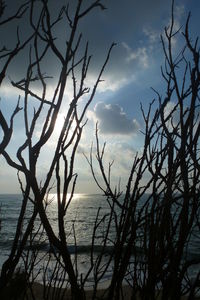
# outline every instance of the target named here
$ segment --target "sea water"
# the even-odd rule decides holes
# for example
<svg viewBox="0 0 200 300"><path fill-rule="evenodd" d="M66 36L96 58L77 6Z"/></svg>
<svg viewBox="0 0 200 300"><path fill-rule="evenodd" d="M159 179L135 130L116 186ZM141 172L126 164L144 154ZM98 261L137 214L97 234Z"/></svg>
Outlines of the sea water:
<svg viewBox="0 0 200 300"><path fill-rule="evenodd" d="M95 222L97 217L97 213L99 210L99 216L98 220L102 219L98 228L95 234L94 249L94 255L98 255L101 250L101 243L106 233L107 223L110 213L110 209L105 197L101 195L75 194L68 208L65 218L65 226L69 251L73 259L77 250L78 256L78 261L79 273L86 274L90 264L91 244ZM8 256L13 242L18 218L20 211L22 200L22 195L0 195L0 224L1 228L0 233L0 268ZM51 225L56 235L58 235L58 230L57 199L55 195L50 195L50 203L47 207L47 214ZM200 235L198 231L191 241L187 250L187 258L198 260L200 256ZM40 247L41 254L50 250L48 241L46 236L41 234L37 245L37 239L35 239L34 244L35 248ZM195 264L190 270L190 275L194 279L200 268L200 264ZM29 203L24 223L28 221L32 211L32 205ZM111 263L104 277L105 280L109 279L112 273L112 265ZM110 241L114 239L115 234L114 225L110 230ZM107 245L107 251L112 250L113 244L108 242ZM39 217L36 221L35 231L37 229L40 223ZM103 264L104 263L109 256L105 256ZM108 216L104 220L103 216ZM89 280L93 280L89 276ZM50 267L49 272L51 273Z"/></svg>
<svg viewBox="0 0 200 300"><path fill-rule="evenodd" d="M77 251L78 255L78 266L80 274L86 274L90 265L90 259L91 243L93 232L93 228L97 217L97 213L99 209L99 219L109 213L109 207L105 197L98 195L75 194L67 210L65 218L65 227L69 252L73 260ZM22 196L17 194L5 194L0 196L0 224L1 228L0 233L0 269L2 266L3 262L7 259L11 249L16 229L17 222L20 212L22 201ZM58 236L58 213L57 200L56 196L52 194L49 198L49 204L47 207L47 214L51 225L56 235ZM43 237L40 229L38 233L40 240L34 239L33 245L35 249L39 249L41 256L51 250L47 237L44 232ZM106 229L106 218L101 223L95 234L96 236L94 243L94 255L98 255L101 250L101 242L104 237L104 233ZM33 210L33 206L30 202L27 207L27 212L24 221L25 228ZM110 267L103 279L106 280L110 277L112 271ZM37 216L34 231L36 232L40 224L40 220ZM48 266L49 277L53 271L53 267ZM43 281L42 277L38 276L39 281ZM112 245L107 245L107 250L109 250L109 246L112 247ZM114 234L112 228L110 234ZM88 280L92 280L91 275ZM45 263L44 259L41 263ZM105 263L106 258L104 258Z"/></svg>

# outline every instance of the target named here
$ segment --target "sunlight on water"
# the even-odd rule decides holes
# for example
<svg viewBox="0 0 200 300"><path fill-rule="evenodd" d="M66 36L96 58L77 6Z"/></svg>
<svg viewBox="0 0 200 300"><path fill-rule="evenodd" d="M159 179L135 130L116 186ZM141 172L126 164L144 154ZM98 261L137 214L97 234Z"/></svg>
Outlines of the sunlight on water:
<svg viewBox="0 0 200 300"><path fill-rule="evenodd" d="M88 195L86 194L78 193L74 193L72 198L73 202L75 200L81 200L88 197ZM48 196L48 201L58 202L57 201L57 194L55 193L50 193ZM68 202L71 196L71 193L68 193L67 196L67 200ZM61 194L61 198L62 200L62 195L64 194Z"/></svg>

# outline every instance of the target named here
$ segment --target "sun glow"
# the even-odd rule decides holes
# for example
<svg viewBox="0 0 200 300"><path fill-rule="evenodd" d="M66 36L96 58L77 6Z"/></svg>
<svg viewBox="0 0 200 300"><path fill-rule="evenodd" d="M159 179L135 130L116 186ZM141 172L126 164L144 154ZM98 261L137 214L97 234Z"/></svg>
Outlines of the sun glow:
<svg viewBox="0 0 200 300"><path fill-rule="evenodd" d="M57 117L56 123L55 124L54 131L57 137L59 135L62 129L66 118L66 114L62 113L59 113ZM76 127L75 121L73 121L70 125L69 132L70 137L73 133Z"/></svg>
<svg viewBox="0 0 200 300"><path fill-rule="evenodd" d="M73 202L75 200L81 200L87 195L80 193L74 193L72 198ZM48 195L48 201L51 202L57 202L58 198L56 193L52 193ZM71 197L71 193L67 193L67 200L68 202ZM63 194L60 195L61 199L62 199Z"/></svg>
<svg viewBox="0 0 200 300"><path fill-rule="evenodd" d="M59 113L57 117L56 124L55 122L55 127L54 129L56 134L59 134L61 131L63 127L65 119L65 114L63 113Z"/></svg>

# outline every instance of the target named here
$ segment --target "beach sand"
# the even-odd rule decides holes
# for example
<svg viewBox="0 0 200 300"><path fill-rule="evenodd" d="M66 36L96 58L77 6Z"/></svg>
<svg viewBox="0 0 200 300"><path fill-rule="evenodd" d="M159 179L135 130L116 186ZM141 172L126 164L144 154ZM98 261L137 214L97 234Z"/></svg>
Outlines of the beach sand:
<svg viewBox="0 0 200 300"><path fill-rule="evenodd" d="M35 299L39 300L43 300L43 285L39 283L34 283L33 287ZM123 299L126 300L131 300L131 288L128 286L123 286ZM104 299L105 293L105 289L98 289L97 294L97 299ZM86 298L87 300L91 300L92 299L93 291L88 289L86 289ZM64 296L63 300L69 300L71 299L71 295L70 290L66 290L65 297ZM50 290L49 297L47 298L51 299L53 291L52 287ZM189 297L185 296L180 299L184 300L189 299L187 298ZM194 299L196 300L200 300L200 297L198 297ZM33 298L29 295L28 299L32 299ZM140 300L140 297L137 297L137 300ZM58 290L54 290L54 292L58 292ZM160 298L161 297L156 298L159 300ZM55 298L52 299L56 299L56 296ZM122 299L121 297L120 299Z"/></svg>
<svg viewBox="0 0 200 300"><path fill-rule="evenodd" d="M33 286L35 298L38 300L43 300L43 286L39 283L34 283L34 286ZM131 300L131 288L130 290L129 286L124 286L123 289L123 295L124 295L123 299L130 300ZM98 299L103 299L105 294L105 289L98 289L97 294ZM87 300L91 300L92 299L93 291L90 289L86 289L86 298ZM62 299L66 300L70 300L71 298L71 294L69 290L66 290L65 297ZM53 288L51 291L50 289L49 299L51 299L51 296L53 292ZM137 299L139 300L139 298ZM31 297L30 298L31 300Z"/></svg>
<svg viewBox="0 0 200 300"><path fill-rule="evenodd" d="M61 296L64 292L64 296L62 299L65 300L71 300L71 293L70 289L48 288L44 289L44 286L40 283L35 282L32 286L32 290L33 292L34 298L32 297L31 290L29 289L27 290L26 297L25 299L30 300L34 299L39 300L49 299L47 300L55 299L61 299L58 295ZM24 287L17 285L16 286L11 288L7 288L5 292L4 293L0 295L0 299L3 300L17 299L20 300L25 298L23 297L19 297L19 295L23 295L24 297ZM131 300L132 290L129 286L125 285L123 287L123 297L120 297L121 300ZM105 299L106 293L106 288L107 284L103 284L98 290L96 294L96 298L94 299ZM93 295L93 291L91 286L90 288L86 288L85 292L86 296L86 300L91 300ZM158 295L157 300L161 299L161 292L159 292ZM180 299L183 300L187 300L188 298L189 297L185 296ZM193 299L194 300L200 300L200 296ZM139 300L141 299L139 296L135 298ZM45 298L44 295L44 291L45 293Z"/></svg>

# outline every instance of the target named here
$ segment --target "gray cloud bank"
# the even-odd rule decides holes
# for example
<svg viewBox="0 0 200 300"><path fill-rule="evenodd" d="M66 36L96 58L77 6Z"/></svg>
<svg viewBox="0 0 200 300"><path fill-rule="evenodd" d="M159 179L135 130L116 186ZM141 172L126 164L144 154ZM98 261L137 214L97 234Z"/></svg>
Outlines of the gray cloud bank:
<svg viewBox="0 0 200 300"><path fill-rule="evenodd" d="M127 0L125 6L121 1L111 0L102 2L108 9L102 12L100 9L96 9L80 22L79 32L83 32L83 46L88 39L90 43L90 53L94 54L94 63L91 64L90 72L95 76L103 62L105 58L107 50L112 42L116 42L118 45L112 54L109 64L106 77L113 76L117 86L120 86L129 81L132 73L133 67L137 68L137 61L140 67L144 65L146 67L148 63L148 52L143 44L138 46L138 39L141 36L144 26L154 23L159 20L160 16L159 12L165 14L169 7L170 1L165 1L168 3L162 3L158 0L154 0L151 4L148 0L142 0L138 2ZM19 31L20 37L23 41L24 36L28 37L32 30L29 24L29 15L28 10L24 17L20 20L16 20L8 26L3 27L0 31L0 35L2 42L6 47L11 48L15 45L17 40L16 35L16 28L19 24ZM9 74L12 78L19 77L23 77L29 60L29 51L23 52L15 59L9 70ZM54 33L56 38L55 42L62 53L64 52L65 42L68 38L69 33L66 27L65 18L57 25ZM52 56L51 51L49 51L44 62L44 71L49 75L56 76L59 69L59 61ZM48 0L52 20L56 19L59 9L67 1L61 0L57 2L53 0ZM6 0L7 6L5 12L5 16L14 13L22 2L21 0L11 1L13 0ZM70 12L73 13L77 1L70 1ZM36 4L35 14L39 15L40 4ZM87 0L83 2L86 7L93 1ZM42 49L42 43L40 40L40 46ZM126 50L123 45L127 45Z"/></svg>

